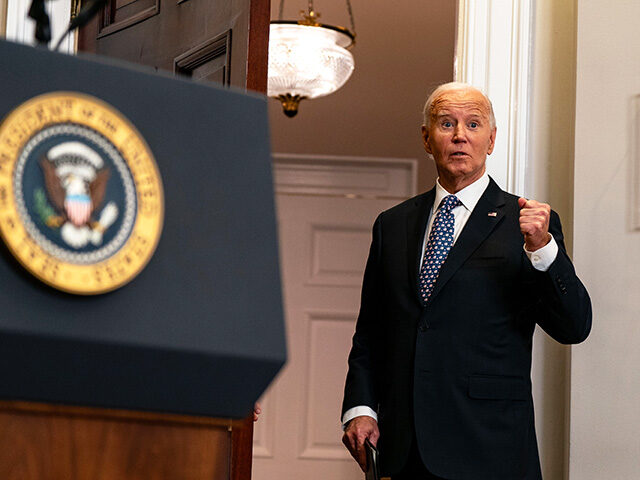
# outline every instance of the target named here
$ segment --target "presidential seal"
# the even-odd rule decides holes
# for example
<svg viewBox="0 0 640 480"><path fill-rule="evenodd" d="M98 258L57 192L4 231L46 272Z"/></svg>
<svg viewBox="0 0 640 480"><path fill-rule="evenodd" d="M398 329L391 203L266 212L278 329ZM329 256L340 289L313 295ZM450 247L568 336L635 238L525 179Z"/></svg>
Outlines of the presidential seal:
<svg viewBox="0 0 640 480"><path fill-rule="evenodd" d="M152 153L138 131L124 116L101 100L82 94L67 92L57 92L36 97L24 103L11 112L0 125L0 232L9 250L27 270L44 282L66 292L86 295L104 293L120 287L134 278L145 266L153 254L161 233L164 212L162 183Z"/></svg>

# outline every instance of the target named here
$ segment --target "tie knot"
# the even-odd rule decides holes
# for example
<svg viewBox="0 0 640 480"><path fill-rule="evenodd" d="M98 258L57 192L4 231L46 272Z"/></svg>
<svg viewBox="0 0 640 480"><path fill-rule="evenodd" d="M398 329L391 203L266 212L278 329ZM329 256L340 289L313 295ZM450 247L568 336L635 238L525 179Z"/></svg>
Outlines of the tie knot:
<svg viewBox="0 0 640 480"><path fill-rule="evenodd" d="M448 212L450 211L461 204L460 200L454 195L448 195L441 201L440 208Z"/></svg>

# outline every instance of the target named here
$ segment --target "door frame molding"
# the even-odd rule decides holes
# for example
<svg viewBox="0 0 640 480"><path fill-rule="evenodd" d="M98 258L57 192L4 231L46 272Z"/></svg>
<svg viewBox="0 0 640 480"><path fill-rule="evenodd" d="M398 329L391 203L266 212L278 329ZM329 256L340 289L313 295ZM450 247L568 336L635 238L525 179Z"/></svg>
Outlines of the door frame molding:
<svg viewBox="0 0 640 480"><path fill-rule="evenodd" d="M358 197L371 198L397 198L401 200L414 196L417 192L417 176L418 160L411 158L348 156L305 154L273 153L272 158L273 174L276 193Z"/></svg>
<svg viewBox="0 0 640 480"><path fill-rule="evenodd" d="M454 73L456 81L469 83L481 89L491 98L498 126L495 150L487 163L487 170L501 187L512 193L525 196L532 190L531 176L527 174L530 167L528 156L530 108L529 103L532 93L533 29L535 12L533 0L458 0L458 18Z"/></svg>
<svg viewBox="0 0 640 480"><path fill-rule="evenodd" d="M7 0L6 31L6 39L12 41L32 45L35 43L34 38L34 22L28 18L28 11L32 0ZM71 16L71 0L58 0L45 2L45 7L50 17L52 34L52 39L51 46L55 45L59 38L65 31L69 23ZM73 54L76 50L76 32L72 32L66 39L61 46L59 51L65 53Z"/></svg>

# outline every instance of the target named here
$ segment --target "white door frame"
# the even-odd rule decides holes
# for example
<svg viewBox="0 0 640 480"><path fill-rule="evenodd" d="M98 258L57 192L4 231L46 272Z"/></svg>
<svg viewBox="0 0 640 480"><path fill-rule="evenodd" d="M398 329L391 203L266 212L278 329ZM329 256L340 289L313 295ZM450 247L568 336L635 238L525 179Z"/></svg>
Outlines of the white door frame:
<svg viewBox="0 0 640 480"><path fill-rule="evenodd" d="M481 89L491 98L498 127L495 150L487 162L487 170L501 187L514 194L529 196L532 187L526 174L529 167L527 152L529 138L529 101L532 89L531 81L532 41L534 15L533 0L458 0L458 18L455 65L455 80L469 83Z"/></svg>
<svg viewBox="0 0 640 480"><path fill-rule="evenodd" d="M32 19L28 18L28 11L32 0L8 0L7 9L6 38L12 41L32 45L35 43L34 38L34 23ZM48 0L45 5L50 17L52 34L52 40L50 47L52 48L67 28L71 15L71 0ZM60 52L73 54L76 50L76 33L72 32L63 43L60 48Z"/></svg>

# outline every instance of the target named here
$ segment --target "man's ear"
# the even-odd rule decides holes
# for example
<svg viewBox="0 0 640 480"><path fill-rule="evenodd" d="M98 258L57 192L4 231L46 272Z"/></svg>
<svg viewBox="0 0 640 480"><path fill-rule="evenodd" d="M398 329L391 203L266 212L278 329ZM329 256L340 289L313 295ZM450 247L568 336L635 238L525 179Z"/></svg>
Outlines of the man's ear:
<svg viewBox="0 0 640 480"><path fill-rule="evenodd" d="M426 126L424 124L421 129L422 131L422 135L423 143L425 150L428 154L432 154L431 148L429 144L429 132Z"/></svg>
<svg viewBox="0 0 640 480"><path fill-rule="evenodd" d="M495 141L497 129L497 127L493 127L491 134L490 133L488 152L487 150L487 155L489 155L493 152L495 145Z"/></svg>

